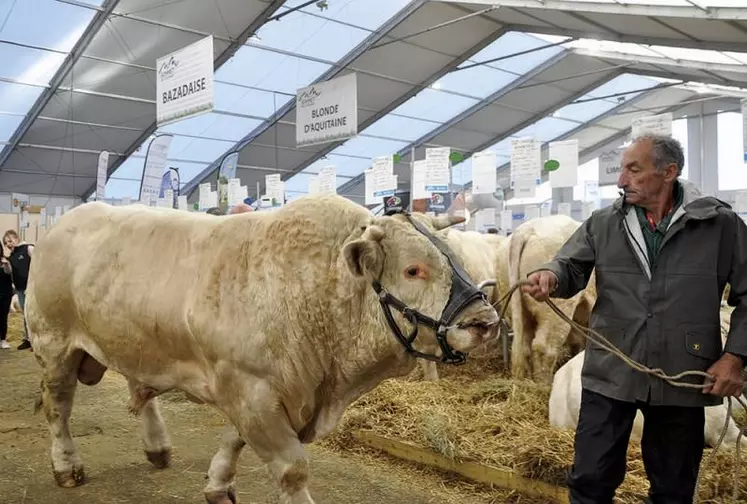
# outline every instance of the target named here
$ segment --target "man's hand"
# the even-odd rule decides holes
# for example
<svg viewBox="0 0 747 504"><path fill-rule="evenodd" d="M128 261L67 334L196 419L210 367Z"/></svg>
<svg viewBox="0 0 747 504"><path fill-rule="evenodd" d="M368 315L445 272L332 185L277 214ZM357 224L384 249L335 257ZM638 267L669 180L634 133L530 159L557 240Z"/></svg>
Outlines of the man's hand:
<svg viewBox="0 0 747 504"><path fill-rule="evenodd" d="M741 397L743 390L743 382L742 373L744 365L741 358L735 355L726 352L722 357L707 370L707 373L713 377L712 381L703 390L704 394L710 393L710 394L722 397Z"/></svg>
<svg viewBox="0 0 747 504"><path fill-rule="evenodd" d="M558 281L556 275L552 272L548 270L543 270L535 272L528 276L527 280L531 283L527 285L522 285L521 291L529 295L538 301L542 302L547 300L552 292L556 289Z"/></svg>

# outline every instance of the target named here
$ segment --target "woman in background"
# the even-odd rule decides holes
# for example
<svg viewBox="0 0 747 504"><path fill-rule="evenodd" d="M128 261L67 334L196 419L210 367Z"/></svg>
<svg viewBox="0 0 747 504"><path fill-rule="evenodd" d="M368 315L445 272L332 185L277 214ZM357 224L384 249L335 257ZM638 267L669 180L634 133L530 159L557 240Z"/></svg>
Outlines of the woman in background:
<svg viewBox="0 0 747 504"><path fill-rule="evenodd" d="M6 257L3 250L0 259L0 349L9 349L10 347L6 340L8 327L8 319L12 298L14 293L13 290L11 266L7 256Z"/></svg>

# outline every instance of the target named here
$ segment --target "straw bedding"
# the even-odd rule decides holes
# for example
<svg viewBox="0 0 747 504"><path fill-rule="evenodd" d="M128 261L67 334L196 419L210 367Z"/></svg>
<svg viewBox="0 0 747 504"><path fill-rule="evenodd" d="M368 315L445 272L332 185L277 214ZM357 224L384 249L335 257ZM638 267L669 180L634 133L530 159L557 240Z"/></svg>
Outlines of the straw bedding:
<svg viewBox="0 0 747 504"><path fill-rule="evenodd" d="M340 427L321 443L334 450L373 454L357 442L351 432L361 429L394 439L418 445L459 461L474 461L514 471L521 475L565 487L565 477L573 458L573 431L553 428L548 423L548 403L550 388L530 381L517 381L506 377L499 357L483 356L460 368L438 367L442 378L436 382L421 381L418 369L405 379L388 380L353 404L348 410ZM734 451L720 448L714 460L708 460L712 450L706 449L702 467L704 471L701 487L701 503L731 503ZM618 491L618 503L641 503L647 492L648 485L638 443L631 439L626 479ZM496 492L477 485L469 485L464 489L471 494L484 493L488 502L508 502L495 499ZM747 502L747 478L740 474L740 502ZM517 498L510 502L536 502ZM448 486L460 486L459 481L451 481ZM747 472L747 464L743 461L741 467Z"/></svg>

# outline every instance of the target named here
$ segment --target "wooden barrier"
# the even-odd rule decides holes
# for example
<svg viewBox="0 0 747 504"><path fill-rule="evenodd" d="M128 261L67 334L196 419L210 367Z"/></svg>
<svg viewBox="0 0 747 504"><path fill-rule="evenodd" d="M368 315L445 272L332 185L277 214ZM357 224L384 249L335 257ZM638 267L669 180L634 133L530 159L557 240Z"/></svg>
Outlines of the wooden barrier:
<svg viewBox="0 0 747 504"><path fill-rule="evenodd" d="M368 446L382 451L401 459L457 473L473 481L517 491L530 496L548 498L558 504L570 504L566 489L544 482L530 479L516 474L511 471L497 468L473 462L459 462L423 448L399 441L380 436L367 431L358 431L353 434L360 442Z"/></svg>

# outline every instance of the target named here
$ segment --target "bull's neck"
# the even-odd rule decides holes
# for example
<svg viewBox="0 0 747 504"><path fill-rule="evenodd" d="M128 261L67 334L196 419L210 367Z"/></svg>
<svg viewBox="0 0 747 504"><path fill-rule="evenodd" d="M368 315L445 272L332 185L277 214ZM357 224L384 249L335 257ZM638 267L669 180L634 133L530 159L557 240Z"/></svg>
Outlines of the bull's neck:
<svg viewBox="0 0 747 504"><path fill-rule="evenodd" d="M346 324L346 328L339 328L341 345L334 361L335 370L351 390L360 389L359 394L364 393L374 387L382 380L387 378L406 375L415 368L416 361L407 355L404 348L395 337L388 325L383 309L371 284L365 281L355 281L352 293L350 282L338 283L338 291L345 300L339 311L348 315L341 317L335 317L335 321L341 321Z"/></svg>

